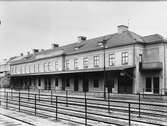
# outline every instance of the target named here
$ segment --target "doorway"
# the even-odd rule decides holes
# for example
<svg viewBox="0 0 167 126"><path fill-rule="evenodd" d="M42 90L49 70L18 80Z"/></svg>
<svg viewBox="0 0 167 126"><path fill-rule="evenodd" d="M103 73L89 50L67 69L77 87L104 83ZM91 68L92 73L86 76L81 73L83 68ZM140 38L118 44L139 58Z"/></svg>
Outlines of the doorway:
<svg viewBox="0 0 167 126"><path fill-rule="evenodd" d="M84 79L83 82L83 92L88 92L89 90L89 85L88 87L89 83L88 79Z"/></svg>
<svg viewBox="0 0 167 126"><path fill-rule="evenodd" d="M154 77L153 80L154 93L157 94L159 94L159 77Z"/></svg>
<svg viewBox="0 0 167 126"><path fill-rule="evenodd" d="M120 76L118 79L118 93L132 94L132 79L128 78L130 77L124 76Z"/></svg>
<svg viewBox="0 0 167 126"><path fill-rule="evenodd" d="M78 79L74 79L74 91L78 91Z"/></svg>

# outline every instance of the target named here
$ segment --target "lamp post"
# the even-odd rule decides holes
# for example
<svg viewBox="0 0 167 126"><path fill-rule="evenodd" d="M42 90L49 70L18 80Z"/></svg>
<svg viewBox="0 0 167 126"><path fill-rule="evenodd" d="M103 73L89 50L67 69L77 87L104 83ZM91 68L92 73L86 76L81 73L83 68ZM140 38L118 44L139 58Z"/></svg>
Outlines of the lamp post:
<svg viewBox="0 0 167 126"><path fill-rule="evenodd" d="M109 39L104 39L98 43L101 43L101 45L103 48L103 57L104 57L103 62L104 66L103 64L103 70L104 84L104 99L106 99L106 73L105 60L105 54L106 44L108 40Z"/></svg>

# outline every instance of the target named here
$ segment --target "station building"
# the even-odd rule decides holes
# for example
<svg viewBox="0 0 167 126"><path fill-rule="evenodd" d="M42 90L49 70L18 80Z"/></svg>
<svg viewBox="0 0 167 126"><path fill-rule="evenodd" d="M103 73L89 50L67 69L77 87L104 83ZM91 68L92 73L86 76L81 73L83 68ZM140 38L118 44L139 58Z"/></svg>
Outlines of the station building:
<svg viewBox="0 0 167 126"><path fill-rule="evenodd" d="M103 36L91 39L87 39L87 38L83 36L79 36L77 42L70 44L62 46L56 45L58 44L53 44L51 49L44 50L40 50L34 49L33 53L26 55L19 59L10 62L11 84L12 88L21 88L25 89L29 88L33 89L56 90L70 90L78 92L98 92L109 91L113 93L126 93L130 94L140 92L155 94L163 93L164 94L167 87L167 81L166 74L167 70L166 66L167 44L165 39L161 35L157 34L150 35L146 36L141 36L133 32L129 31L128 27L123 25L118 25L116 33Z"/></svg>

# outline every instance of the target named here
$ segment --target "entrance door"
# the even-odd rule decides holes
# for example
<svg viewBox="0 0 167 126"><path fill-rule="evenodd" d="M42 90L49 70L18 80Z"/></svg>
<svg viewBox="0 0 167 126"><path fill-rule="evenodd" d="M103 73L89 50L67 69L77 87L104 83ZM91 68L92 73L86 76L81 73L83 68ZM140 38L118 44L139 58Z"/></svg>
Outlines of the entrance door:
<svg viewBox="0 0 167 126"><path fill-rule="evenodd" d="M78 91L78 79L74 79L74 91Z"/></svg>
<svg viewBox="0 0 167 126"><path fill-rule="evenodd" d="M159 91L159 77L154 77L153 80L154 93L157 93L158 95Z"/></svg>
<svg viewBox="0 0 167 126"><path fill-rule="evenodd" d="M48 78L48 90L51 90L51 78Z"/></svg>
<svg viewBox="0 0 167 126"><path fill-rule="evenodd" d="M132 79L128 78L130 77L124 76L120 76L118 79L118 92L120 93L124 93L131 94L132 92Z"/></svg>
<svg viewBox="0 0 167 126"><path fill-rule="evenodd" d="M152 87L151 84L152 86L151 81L151 77L147 77L146 80L146 92L151 92L152 91Z"/></svg>
<svg viewBox="0 0 167 126"><path fill-rule="evenodd" d="M44 78L44 89L47 90L47 78Z"/></svg>
<svg viewBox="0 0 167 126"><path fill-rule="evenodd" d="M88 82L89 84L88 79L84 79L86 80L83 80L83 92L88 92L89 89L88 84Z"/></svg>

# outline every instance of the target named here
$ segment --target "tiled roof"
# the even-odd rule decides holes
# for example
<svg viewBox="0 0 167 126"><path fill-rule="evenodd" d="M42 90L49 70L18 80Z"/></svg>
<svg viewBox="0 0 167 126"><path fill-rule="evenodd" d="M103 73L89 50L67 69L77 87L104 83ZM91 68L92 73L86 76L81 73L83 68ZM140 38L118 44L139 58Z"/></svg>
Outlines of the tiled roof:
<svg viewBox="0 0 167 126"><path fill-rule="evenodd" d="M164 41L163 37L161 35L157 34L153 34L153 35L144 36L143 38L144 42L149 43L157 42L161 42Z"/></svg>
<svg viewBox="0 0 167 126"><path fill-rule="evenodd" d="M56 52L60 51L64 52L59 54L61 55L63 54L67 55L72 54L81 53L89 51L98 50L103 48L99 46L98 47L98 43L103 40L107 40L106 47L110 48L111 47L123 46L126 45L138 43L146 43L159 42L163 40L163 37L157 34L146 36L141 36L133 32L129 31L124 31L123 33L119 33L111 34L95 38L91 39L85 40L79 43L79 42L74 43L59 47L52 49L45 50L40 52L33 55L33 54L27 57L23 57L20 59L16 61L15 59L12 63L19 63L36 60L41 58L38 58L39 55L46 55L53 54L53 56L57 56L56 53ZM77 48L79 49L76 49Z"/></svg>

